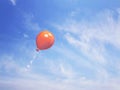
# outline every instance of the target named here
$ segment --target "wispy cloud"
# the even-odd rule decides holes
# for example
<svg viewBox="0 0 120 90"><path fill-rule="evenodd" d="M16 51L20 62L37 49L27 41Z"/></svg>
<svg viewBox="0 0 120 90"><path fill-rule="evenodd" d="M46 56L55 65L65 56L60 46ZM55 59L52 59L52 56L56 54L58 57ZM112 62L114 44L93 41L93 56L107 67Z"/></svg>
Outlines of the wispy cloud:
<svg viewBox="0 0 120 90"><path fill-rule="evenodd" d="M116 67L119 68L119 61L120 57L115 56L115 54L119 53L119 52L114 51L113 54L110 54L111 48L120 51L120 29L120 16L119 9L118 9L114 11L108 10L106 10L97 14L93 17L89 17L92 18L90 21L85 19L81 20L79 19L69 18L65 19L64 24L56 24L52 25L57 28L56 29L63 33L64 33L64 38L68 43L70 45L74 46L74 49L80 53L75 55L81 55L81 53L87 57L87 62L86 62L89 67L90 68L86 70L92 70L93 73L94 71L94 79L98 80L99 85L97 85L94 83L95 86L91 86L96 88L99 90L110 89L111 87L111 90L118 89L119 89L119 85L118 87L116 82L112 86L112 88L107 81L111 80L110 78L112 75L113 79L115 79L115 75L114 72L116 73L118 73L119 74L116 69ZM107 82L105 87L102 83L103 82ZM79 61L82 63L80 59L78 59L74 62ZM110 67L109 69L107 68L111 66L112 66L112 70L111 69ZM116 61L118 64L118 65L115 63ZM87 76L85 73L84 76ZM77 11L77 15L79 15L78 13ZM114 57L112 57L112 55L114 55ZM113 70L115 71L113 72L111 72ZM86 89L84 90L88 90L90 89ZM108 57L110 57L111 55L111 58ZM84 60L86 61L85 58ZM84 69L85 71L85 66ZM79 69L81 72L80 68ZM114 58L115 57L117 58ZM119 80L118 81L119 83Z"/></svg>
<svg viewBox="0 0 120 90"><path fill-rule="evenodd" d="M10 0L10 1L15 7L16 3L16 0Z"/></svg>
<svg viewBox="0 0 120 90"><path fill-rule="evenodd" d="M71 65L66 63L62 60L60 61L56 61L58 62L52 61L48 61L46 62L46 66L49 66L46 68L49 72L50 73L56 77L56 79L62 80L63 78L63 80L66 79L64 80L68 79L75 78L77 74L71 66Z"/></svg>
<svg viewBox="0 0 120 90"><path fill-rule="evenodd" d="M24 21L25 27L29 30L34 30L39 31L41 29L39 23L35 22L34 21L34 15L32 14L25 14L24 17L25 20Z"/></svg>
<svg viewBox="0 0 120 90"><path fill-rule="evenodd" d="M5 55L1 57L0 58L1 59L0 62L1 62L0 65L0 74L4 73L7 73L9 76L9 74L12 75L10 74L16 75L20 70L20 69L19 65L16 64L13 58L14 57L10 55L10 56ZM11 74L11 72L12 72L12 73ZM5 74L5 75L6 75L7 74Z"/></svg>
<svg viewBox="0 0 120 90"><path fill-rule="evenodd" d="M24 71L25 68L22 66L18 65L16 61L20 61L14 58L14 56L9 56L11 55L7 56L2 56L4 57L0 59L3 61L0 61L0 71L3 70L3 67L7 68L5 70L10 72L8 73L12 73L15 72L19 75L15 78L11 77L13 78L7 77L9 78L3 77L0 78L0 88L6 90L27 90L25 89L34 90L41 90L39 89L46 90L54 90L52 89L59 90L90 90L88 89L95 90L107 90L105 89L114 90L118 90L120 89L119 84L119 78L113 78L108 77L108 74L104 68L97 68L100 66L95 66L97 69L96 68L97 75L95 76L98 76L97 79L89 79L84 76L79 76L77 72L79 72L79 67L77 71L75 70L74 69L69 62L67 63L61 59L64 59L59 57L60 61L57 60L57 58L52 61L50 58L49 61L46 55L47 61L46 61L44 57L44 67L39 65L40 69L41 67L46 71L48 71L53 74L47 75L43 74L42 72L38 73L35 73L32 69L35 65L32 66L31 70L27 72ZM37 59L41 59L39 58L45 55L39 55L39 53L37 58L34 58L34 56L36 53L28 49L22 51L26 51L29 56L30 58L30 56L37 60ZM59 50L55 50L57 51L64 54L66 53L68 54L68 56L75 54L76 53L72 53L72 51L66 48L64 48L64 53ZM57 76L57 79L56 77L52 77L51 79L51 75ZM80 55L75 55L77 56L73 56L71 57L76 57ZM42 63L43 65L43 60L39 62ZM24 63L26 62L23 59ZM25 49L27 47L26 45ZM70 53L67 53L68 51ZM39 61L37 61L38 64ZM104 77L104 81L103 79ZM26 84L27 82L27 86Z"/></svg>
<svg viewBox="0 0 120 90"><path fill-rule="evenodd" d="M60 24L55 25L55 27L59 30L61 30L65 32L65 38L68 42L74 46L79 47L77 48L87 56L96 61L103 64L107 63L106 56L107 52L106 45L109 44L116 48L120 49L120 31L120 16L119 12L115 12L117 13L117 20L115 20L114 15L113 17L114 12L107 10L105 11L100 13L95 16L94 17L93 21L91 20L92 21L83 20L79 21L75 19L73 19L67 18L64 24L58 25Z"/></svg>
<svg viewBox="0 0 120 90"><path fill-rule="evenodd" d="M19 79L13 78L15 79L10 80L12 79L8 79L7 81L0 80L0 88L5 89L3 90L7 90L9 87L9 90L25 90L27 89L32 90L36 89L34 90L41 90L39 89L46 90L53 90L53 89L57 90L55 89L60 90L81 90L79 89L84 90L107 90L105 89L109 90L107 89L112 90L118 90L120 89L119 82L120 84L119 79L115 78L117 79L110 79L110 80L103 83L97 82L99 81L92 80L88 80L84 78L79 78L74 80L62 81L52 81L48 79L42 79L44 80L37 79L39 80L29 79ZM27 86L26 84L27 82Z"/></svg>
<svg viewBox="0 0 120 90"><path fill-rule="evenodd" d="M23 35L24 38L29 38L29 35L25 33Z"/></svg>
<svg viewBox="0 0 120 90"><path fill-rule="evenodd" d="M109 52L106 46L106 44L108 44L119 50L120 48L120 35L119 37L120 31L120 14L118 9L117 14L117 19L114 19L113 12L109 11L100 13L94 17L96 19L92 21L87 21L85 20L79 21L75 19L67 19L64 24L59 25L61 24L54 25L56 28L64 33L63 38L69 43L67 43L60 45L60 44L53 47L52 51L44 52L40 52L36 57L36 52L33 51L34 46L30 45L32 44L22 40L22 44L18 42L18 46L16 46L19 50L19 54L14 56L7 55L3 56L0 57L0 76L1 74L0 83L0 88L4 90L41 90L39 89L46 90L109 90L119 90L120 88L119 84L120 82L120 77L116 77L111 75L111 73L107 68L109 61L107 57ZM38 23L32 21L34 16L33 15L27 16L25 16L25 24L28 30L40 30L40 27ZM4 71L8 74L13 74L13 73L18 77L14 78L3 79L2 75ZM27 72L25 71L26 67L24 66L28 65L32 65ZM29 38L28 34L23 34L24 38ZM113 63L113 68L114 70L115 66L119 69L119 63L117 66ZM37 60L37 63L36 63L32 61ZM74 49L72 49L66 45L70 46ZM30 42L34 42L31 39ZM75 15L73 12L73 16ZM22 54L20 54L21 51ZM78 11L77 14L78 16Z"/></svg>
<svg viewBox="0 0 120 90"><path fill-rule="evenodd" d="M101 56L101 52L102 48L101 47L94 44L94 47L92 43L89 43L83 40L82 42L79 38L78 41L76 38L69 34L66 34L65 37L67 41L71 44L72 44L77 47L86 55L92 59L95 60L94 62L104 63L102 64L106 63L105 59L104 58L102 54ZM99 51L98 52L98 50L99 50Z"/></svg>

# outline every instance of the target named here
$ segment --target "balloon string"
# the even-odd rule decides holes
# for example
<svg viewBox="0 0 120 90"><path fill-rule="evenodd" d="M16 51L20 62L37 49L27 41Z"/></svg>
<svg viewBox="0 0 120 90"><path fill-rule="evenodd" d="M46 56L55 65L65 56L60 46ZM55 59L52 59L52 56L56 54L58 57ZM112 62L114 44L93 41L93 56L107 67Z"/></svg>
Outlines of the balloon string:
<svg viewBox="0 0 120 90"><path fill-rule="evenodd" d="M33 60L30 60L29 64L26 65L25 71L29 71L33 63L37 57L37 53L35 53L35 54L32 59Z"/></svg>

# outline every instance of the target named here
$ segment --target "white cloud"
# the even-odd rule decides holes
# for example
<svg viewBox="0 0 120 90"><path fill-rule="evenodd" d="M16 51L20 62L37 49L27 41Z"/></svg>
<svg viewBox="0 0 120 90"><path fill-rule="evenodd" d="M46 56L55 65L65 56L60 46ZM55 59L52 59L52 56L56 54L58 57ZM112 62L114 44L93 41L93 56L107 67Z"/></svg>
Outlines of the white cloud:
<svg viewBox="0 0 120 90"><path fill-rule="evenodd" d="M81 11L80 9L76 9L76 10L71 12L70 15L72 17L74 17L78 15Z"/></svg>
<svg viewBox="0 0 120 90"><path fill-rule="evenodd" d="M10 1L15 7L16 3L16 0L10 0Z"/></svg>
<svg viewBox="0 0 120 90"><path fill-rule="evenodd" d="M29 38L29 35L25 33L23 35L24 38Z"/></svg>
<svg viewBox="0 0 120 90"><path fill-rule="evenodd" d="M0 57L1 61L0 62L0 67L1 73L6 72L4 73L13 74L19 73L20 69L19 65L17 65L13 59L13 56L9 55L11 56L5 56L7 55ZM12 72L13 73L11 73L11 72Z"/></svg>
<svg viewBox="0 0 120 90"><path fill-rule="evenodd" d="M24 64L25 66L26 62L30 62L28 65L29 71L25 73L25 67L21 66L16 63L20 61L21 60L17 60L9 55L4 58L0 61L0 74L2 71L4 67L5 72L13 73L13 71L23 77L24 78L11 78L6 80L1 77L0 80L0 89L5 90L42 90L94 90L119 90L120 88L119 84L120 82L120 78L112 77L111 76L109 72L106 68L105 65L107 65L108 61L105 56L107 52L105 45L107 43L112 44L115 48L119 49L120 48L119 43L120 45L119 38L120 28L119 23L120 25L120 20L115 21L112 16L111 18L111 13L103 13L95 17L98 21L97 22L91 21L90 23L85 21L83 22L75 20L67 20L67 22L62 25L56 25L57 29L65 31L64 38L67 40L69 44L75 46L75 50L79 52L80 53L77 53L72 49L66 46L59 45L54 47L53 47L52 51L47 51L51 53L50 54L43 52L36 56L36 54L33 50L34 46L30 47L31 48L28 47L28 43L24 45L24 41L16 47L22 51L23 57L21 54L20 58L16 56L17 59L22 59ZM35 27L30 26L35 24L32 21L33 16L30 16L30 18L26 16L26 19L25 24L28 28L29 29L36 30L40 29L39 24L37 28ZM87 60L83 59L80 55L82 53L89 58ZM88 78L86 72L93 72L92 74L90 73L91 78ZM37 61L37 64L32 64L34 60L40 60L42 61ZM27 38L27 34L23 34L25 35L23 36ZM85 72L83 68L88 68ZM32 65L33 66L31 68L30 65ZM49 74L44 74L44 73L48 73ZM36 67L38 68L33 68ZM82 73L84 72L85 74Z"/></svg>
<svg viewBox="0 0 120 90"><path fill-rule="evenodd" d="M24 14L24 19L25 19L24 23L26 28L29 30L33 30L37 31L41 30L39 23L33 21L34 19L34 15L32 14L26 14L25 16Z"/></svg>
<svg viewBox="0 0 120 90"><path fill-rule="evenodd" d="M73 69L74 68L70 67L72 66L66 63L62 60L59 62L51 61L47 61L46 64L47 67L46 68L47 72L48 71L55 76L57 76L56 80L57 79L61 79L60 80L64 79L68 79L75 78L77 74Z"/></svg>
<svg viewBox="0 0 120 90"><path fill-rule="evenodd" d="M96 44L94 44L87 42L89 40L85 41L87 40L82 40L78 39L78 41L76 38L69 34L66 34L65 37L66 39L69 43L74 45L79 49L86 55L92 59L95 61L93 62L98 62L103 64L107 63L106 62L102 54L103 53L102 50L103 49L102 46L99 45L98 47Z"/></svg>
<svg viewBox="0 0 120 90"><path fill-rule="evenodd" d="M114 12L108 10L105 11L100 13L95 16L94 15L93 21L91 20L92 21L83 20L79 21L75 19L71 19L67 18L64 24L58 25L60 24L55 25L57 24L54 25L57 29L61 31L61 30L65 32L65 38L68 42L74 46L78 47L80 51L86 55L88 57L97 62L102 64L106 64L107 62L106 57L105 57L107 53L105 45L108 44L109 44L116 48L120 49L120 18L119 20L120 15L118 14L118 18L119 19L115 20L113 14ZM120 12L116 12L118 13Z"/></svg>
<svg viewBox="0 0 120 90"><path fill-rule="evenodd" d="M25 72L23 67L21 65L21 67L14 61L16 61L14 57L9 55L10 56L3 56L6 58L0 59L5 62L3 64L0 60L0 66L8 67L4 70L10 71L10 73L13 73L13 70L18 73L20 77L13 78L6 78L0 77L0 89L5 90L41 90L39 89L46 90L97 90L107 90L105 89L114 90L118 90L120 89L119 82L120 84L119 78L115 79L116 78L112 79L106 75L108 74L103 68L99 68L95 69L99 72L97 72L97 79L89 79L84 76L81 76L77 75L77 71L79 72L79 68L76 72L72 67L68 61L67 63L62 60L61 59L58 63L57 58L52 61L50 59L45 63L43 63L47 65L40 66L39 64L40 69L42 67L46 68L47 69L42 69L50 72L53 74L47 75L43 74L42 72L38 74L39 73L32 72L32 70L28 72ZM79 55L75 55L72 51L66 48L62 48L64 49L64 53L58 50L60 52L64 54L66 53L68 54L67 58L68 57L71 55L70 59L72 56L73 58L76 57L78 58ZM36 59L36 55L37 52L29 51L27 48L26 52L27 51L30 53L26 53L34 59ZM37 59L41 59L39 57L44 57L44 56L45 55L39 55L38 53L38 57ZM53 75L58 75L56 79L56 77L49 78ZM43 60L45 61L44 59L40 62L41 64ZM100 77L104 77L105 80L103 80L103 78ZM0 68L0 72L2 69L3 68ZM49 57L45 56L47 59ZM60 77L65 77L65 79L63 78ZM32 66L33 67L36 65ZM99 66L94 66L97 67ZM24 48L26 48L25 46ZM18 59L17 61L19 61ZM38 70L40 70L39 68ZM46 71L42 71L44 72Z"/></svg>
<svg viewBox="0 0 120 90"><path fill-rule="evenodd" d="M53 81L52 79L52 81L48 79L42 79L44 80L38 79L39 80L29 79L24 79L18 78L20 79L14 78L15 79L10 80L12 79L8 79L7 81L3 80L0 80L0 88L6 90L8 90L9 87L9 90L41 90L39 89L46 90L97 90L95 89L100 90L119 90L120 88L119 84L120 82L118 80L120 79L111 79L108 81L104 82L100 82L93 80L87 80L84 78L80 78L75 80L61 81L55 81L57 80ZM27 86L26 84L27 82Z"/></svg>
<svg viewBox="0 0 120 90"><path fill-rule="evenodd" d="M74 49L78 51L80 53L76 53L77 56L81 55L81 53L85 55L87 58L87 60L83 59L89 63L85 65L89 67L87 70L92 70L92 72L96 75L93 75L94 79L98 80L99 82L98 89L94 82L94 88L97 88L97 90L107 90L105 89L115 90L113 89L119 90L120 87L119 87L117 83L113 83L113 85L106 81L109 81L111 77L115 78L115 76L119 75L119 64L117 66L116 62L118 63L120 63L120 61L118 61L120 58L119 56L115 56L115 52L116 54L119 53L115 51L111 53L113 53L114 57L111 56L113 55L108 52L111 52L111 48L120 51L120 18L119 9L115 10L117 11L111 11L107 10L99 13L95 16L89 21L84 19L84 20L79 21L73 18L67 18L64 22L64 24L54 24L54 28L55 26L57 30L64 32L64 38L68 43L70 45L74 46ZM81 59L74 59L76 63L77 62L81 62L81 64L79 65L84 64L86 64L81 61L82 57ZM107 86L102 85L101 81L102 82L107 82L106 85ZM75 55L71 53L70 57ZM112 47L107 47L107 45L109 45ZM111 65L112 66L112 70L110 69ZM82 75L86 76L88 75L84 74ZM79 71L81 71L80 68L81 68L80 66ZM116 17L114 16L116 13ZM84 90L88 90L90 89L86 89ZM77 14L79 15L78 12ZM65 55L64 51L63 52ZM112 71L113 69L113 72L110 71ZM116 69L117 67L117 71ZM94 90L93 88L92 90ZM117 58L114 58L115 57ZM119 80L118 81L119 83ZM92 85L91 86L92 88Z"/></svg>

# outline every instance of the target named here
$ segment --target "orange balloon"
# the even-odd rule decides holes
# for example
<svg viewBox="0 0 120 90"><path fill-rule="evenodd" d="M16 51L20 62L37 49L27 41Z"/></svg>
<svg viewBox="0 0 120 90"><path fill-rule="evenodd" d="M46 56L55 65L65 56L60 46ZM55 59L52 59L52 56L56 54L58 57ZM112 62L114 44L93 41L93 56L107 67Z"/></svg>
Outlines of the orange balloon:
<svg viewBox="0 0 120 90"><path fill-rule="evenodd" d="M46 30L45 30L41 32L37 35L36 42L37 50L36 48L37 51L42 50L44 50L50 48L54 43L54 35L50 32Z"/></svg>

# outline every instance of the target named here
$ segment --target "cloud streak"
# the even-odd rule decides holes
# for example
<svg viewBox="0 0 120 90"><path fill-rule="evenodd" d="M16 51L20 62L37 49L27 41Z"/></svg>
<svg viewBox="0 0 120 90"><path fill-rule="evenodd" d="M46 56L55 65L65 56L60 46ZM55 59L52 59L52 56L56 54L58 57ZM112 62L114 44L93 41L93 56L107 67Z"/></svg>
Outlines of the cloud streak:
<svg viewBox="0 0 120 90"><path fill-rule="evenodd" d="M38 23L33 21L34 19L34 15L32 14L25 14L24 17L25 21L24 22L25 27L29 30L33 30L38 31L41 29Z"/></svg>
<svg viewBox="0 0 120 90"><path fill-rule="evenodd" d="M68 18L66 19L64 24L56 24L54 25L58 30L66 32L65 33L65 38L68 42L69 43L74 46L79 48L79 50L87 56L94 60L104 64L107 63L106 57L105 56L107 53L106 45L109 44L113 46L115 48L120 49L120 24L120 16L119 12L116 12L118 17L116 21L113 15L115 13L109 10L105 10L107 11L101 12L95 16L93 20L90 21L84 20L79 21L75 19L70 19Z"/></svg>
<svg viewBox="0 0 120 90"><path fill-rule="evenodd" d="M14 7L16 4L16 0L10 0L10 1L13 5Z"/></svg>
<svg viewBox="0 0 120 90"><path fill-rule="evenodd" d="M44 80L38 79L38 80L22 79L15 79L15 78L11 80L9 79L6 81L0 80L0 88L5 89L3 90L7 90L9 87L9 90L25 90L27 89L32 90L36 89L34 90L41 90L39 89L46 90L51 90L55 89L60 90L81 90L79 89L84 90L90 90L88 89L95 90L107 90L105 89L114 90L119 90L120 88L119 83L119 79L112 79L106 82L102 83L98 82L99 81L87 80L83 78L78 79L74 80L60 81L52 81L48 79L42 79ZM27 82L27 86L26 84Z"/></svg>
<svg viewBox="0 0 120 90"><path fill-rule="evenodd" d="M54 51L48 51L49 53L44 52L40 52L40 53L37 57L36 54L33 50L33 46L29 43L25 41L22 41L22 43L17 43L20 45L16 46L19 52L21 49L22 55L18 56L20 57L7 55L6 54L5 59L2 55L0 58L0 72L1 76L0 81L0 88L4 90L41 90L39 89L46 90L109 90L119 90L120 88L119 84L120 82L120 77L116 77L111 75L111 72L106 68L111 65L109 65L109 60L107 57L109 52L106 46L108 44L112 46L114 48L120 50L120 16L119 9L117 12L118 18L115 20L111 11L104 12L100 13L94 17L96 21L89 21L85 20L79 21L73 18L71 19L67 18L65 21L64 25L62 24L55 24L54 27L55 27L60 31L64 32L63 38L65 39L64 43L67 41L66 45L63 43L62 45L57 45L51 49ZM40 28L38 24L33 22L33 17L32 15L30 16L25 16L25 26L30 30L39 30ZM19 75L15 78L2 79L3 76L2 75L4 71L6 75L6 73ZM25 69L24 64L26 67L26 62L29 62L30 60L30 64L28 64L28 68L31 69L26 72ZM32 62L35 60L41 60L40 62L38 61L36 65ZM26 34L22 35L26 38L30 37ZM18 64L22 59L22 65ZM116 65L114 63L113 65L113 69L114 69ZM68 45L75 49L71 49L69 46L68 48L67 45ZM73 14L74 17L76 14L74 13ZM78 11L77 10L77 16L78 15ZM29 66L32 65L32 67ZM119 65L118 68L120 68Z"/></svg>

